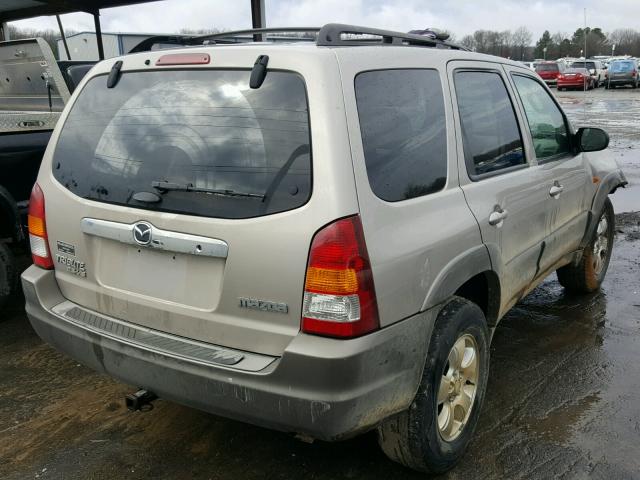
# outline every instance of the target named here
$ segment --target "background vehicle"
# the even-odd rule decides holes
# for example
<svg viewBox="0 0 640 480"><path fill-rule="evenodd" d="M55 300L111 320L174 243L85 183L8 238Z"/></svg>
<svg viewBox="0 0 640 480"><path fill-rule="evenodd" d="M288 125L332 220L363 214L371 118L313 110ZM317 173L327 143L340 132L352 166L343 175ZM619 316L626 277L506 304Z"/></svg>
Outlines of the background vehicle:
<svg viewBox="0 0 640 480"><path fill-rule="evenodd" d="M538 62L535 62L523 61L519 63L521 63L531 70L535 71L536 65L537 67Z"/></svg>
<svg viewBox="0 0 640 480"><path fill-rule="evenodd" d="M639 81L638 74L638 61L635 59L628 59L624 60L616 60L611 62L607 71L606 88L614 88L618 86L630 85L633 89L638 88Z"/></svg>
<svg viewBox="0 0 640 480"><path fill-rule="evenodd" d="M601 62L597 60L580 60L572 63L569 68L582 68L587 69L589 73L593 79L596 88L603 84L605 79L605 71Z"/></svg>
<svg viewBox="0 0 640 480"><path fill-rule="evenodd" d="M73 103L65 109L45 155L31 199L29 231L34 263L22 276L27 312L36 332L48 342L95 369L195 408L313 438L336 441L377 427L380 444L389 457L415 469L441 472L452 467L464 452L478 420L487 383L491 330L515 303L555 270L567 290L593 292L604 279L611 252L613 214L607 195L626 182L612 155L587 153L607 148L608 135L596 128L574 130L546 86L534 73L514 61L464 51L441 36L434 38L331 23L318 30L316 44L216 46L215 40L234 33L207 36L207 46L141 53L99 63L83 81Z"/></svg>
<svg viewBox="0 0 640 480"><path fill-rule="evenodd" d="M535 71L544 81L547 85L554 86L557 84L557 79L560 74L564 71L564 67L561 63L553 61L546 61L540 63L535 67Z"/></svg>
<svg viewBox="0 0 640 480"><path fill-rule="evenodd" d="M557 87L559 91L562 91L570 88L575 89L575 88L589 90L593 89L596 85L596 81L587 69L583 68L571 68L566 70L557 77Z"/></svg>
<svg viewBox="0 0 640 480"><path fill-rule="evenodd" d="M56 62L49 45L41 38L0 42L0 78L5 79L0 84L0 211L0 288L0 307L9 298L17 284L13 257L16 249L27 247L23 243L25 236L21 227L26 224L26 215L29 196L38 171L41 159L58 118L76 84L95 62Z"/></svg>

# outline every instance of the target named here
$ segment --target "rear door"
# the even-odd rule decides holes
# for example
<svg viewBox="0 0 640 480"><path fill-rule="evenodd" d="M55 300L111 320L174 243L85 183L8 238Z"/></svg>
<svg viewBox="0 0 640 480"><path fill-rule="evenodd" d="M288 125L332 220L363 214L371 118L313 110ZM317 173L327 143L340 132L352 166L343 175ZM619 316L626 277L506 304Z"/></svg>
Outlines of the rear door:
<svg viewBox="0 0 640 480"><path fill-rule="evenodd" d="M588 190L584 187L590 179L583 154L574 150L571 144L571 130L568 120L547 88L538 80L521 69L508 67L511 79L518 94L519 103L525 114L527 128L531 136L536 158L548 195L546 199L546 207L549 217L546 246L541 262L541 271L549 268L564 255L578 248L580 242L586 228L588 205Z"/></svg>
<svg viewBox="0 0 640 480"><path fill-rule="evenodd" d="M449 76L455 104L457 131L461 133L458 138L460 181L466 199L480 227L483 242L489 249L494 267L499 272L501 281L502 313L519 299L535 276L543 242L545 237L547 191L541 181L543 177L521 132L519 113L515 107L509 85L502 68L498 64L493 67L481 62L455 62L449 64Z"/></svg>

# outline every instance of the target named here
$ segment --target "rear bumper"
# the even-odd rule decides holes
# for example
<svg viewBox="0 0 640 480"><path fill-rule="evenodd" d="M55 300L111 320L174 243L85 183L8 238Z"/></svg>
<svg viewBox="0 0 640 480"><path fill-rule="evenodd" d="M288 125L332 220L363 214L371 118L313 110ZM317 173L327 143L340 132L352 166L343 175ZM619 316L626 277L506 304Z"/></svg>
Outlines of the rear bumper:
<svg viewBox="0 0 640 480"><path fill-rule="evenodd" d="M609 78L608 83L614 85L631 85L635 83L636 82L636 78L626 77L628 78L622 78L610 79Z"/></svg>
<svg viewBox="0 0 640 480"><path fill-rule="evenodd" d="M558 83L557 78L552 78L554 79L543 79L544 82L548 85L556 85Z"/></svg>
<svg viewBox="0 0 640 480"><path fill-rule="evenodd" d="M591 80L585 80L587 81L583 81L567 82L568 81L561 82L557 82L557 87L562 88L571 88L576 87L583 88L583 87L591 82Z"/></svg>
<svg viewBox="0 0 640 480"><path fill-rule="evenodd" d="M324 440L338 440L372 429L383 419L408 407L416 393L423 367L429 340L437 312L432 309L369 335L354 340L335 340L300 334L293 339L281 357L259 372L239 371L229 367L205 365L136 346L109 335L104 335L71 321L51 310L65 301L57 285L54 273L32 266L23 273L22 278L28 317L39 336L48 343L96 371L108 373L126 383L153 391L160 397L219 415L286 432L297 433Z"/></svg>

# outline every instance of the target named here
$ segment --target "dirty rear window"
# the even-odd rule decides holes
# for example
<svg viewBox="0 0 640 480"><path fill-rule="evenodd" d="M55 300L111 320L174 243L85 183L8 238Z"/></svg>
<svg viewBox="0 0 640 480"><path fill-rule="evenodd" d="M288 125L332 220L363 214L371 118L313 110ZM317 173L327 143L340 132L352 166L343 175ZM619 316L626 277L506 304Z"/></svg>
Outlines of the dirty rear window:
<svg viewBox="0 0 640 480"><path fill-rule="evenodd" d="M538 64L535 68L537 72L541 71L545 71L558 72L560 67L556 64Z"/></svg>
<svg viewBox="0 0 640 480"><path fill-rule="evenodd" d="M610 71L613 72L627 72L632 71L634 66L633 62L629 61L619 61L615 62L610 63Z"/></svg>
<svg viewBox="0 0 640 480"><path fill-rule="evenodd" d="M145 209L219 218L248 218L289 210L305 204L311 194L311 158L309 121L305 86L302 78L295 73L270 71L260 89L249 89L250 71L194 70L159 71L123 73L115 88L107 88L107 76L99 76L90 80L75 103L63 128L54 154L53 169L55 178L71 192L88 199ZM151 192L159 202L138 201L140 192ZM153 182L188 188L158 189Z"/></svg>

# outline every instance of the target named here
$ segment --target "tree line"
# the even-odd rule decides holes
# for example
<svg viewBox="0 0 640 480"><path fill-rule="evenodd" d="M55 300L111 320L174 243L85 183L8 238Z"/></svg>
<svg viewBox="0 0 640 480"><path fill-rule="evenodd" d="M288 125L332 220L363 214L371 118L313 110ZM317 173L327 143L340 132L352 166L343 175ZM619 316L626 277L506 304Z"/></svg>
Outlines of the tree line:
<svg viewBox="0 0 640 480"><path fill-rule="evenodd" d="M586 40L586 55L590 57L596 55L628 55L640 57L640 31L628 28L615 30L607 34L597 27L579 28L572 34L557 32L552 35L547 29L533 46L531 43L533 36L527 28L523 26L513 31L476 30L473 34L463 36L459 43L473 51L510 58L517 60L550 59L556 59L562 57L579 57L584 56L585 44Z"/></svg>

